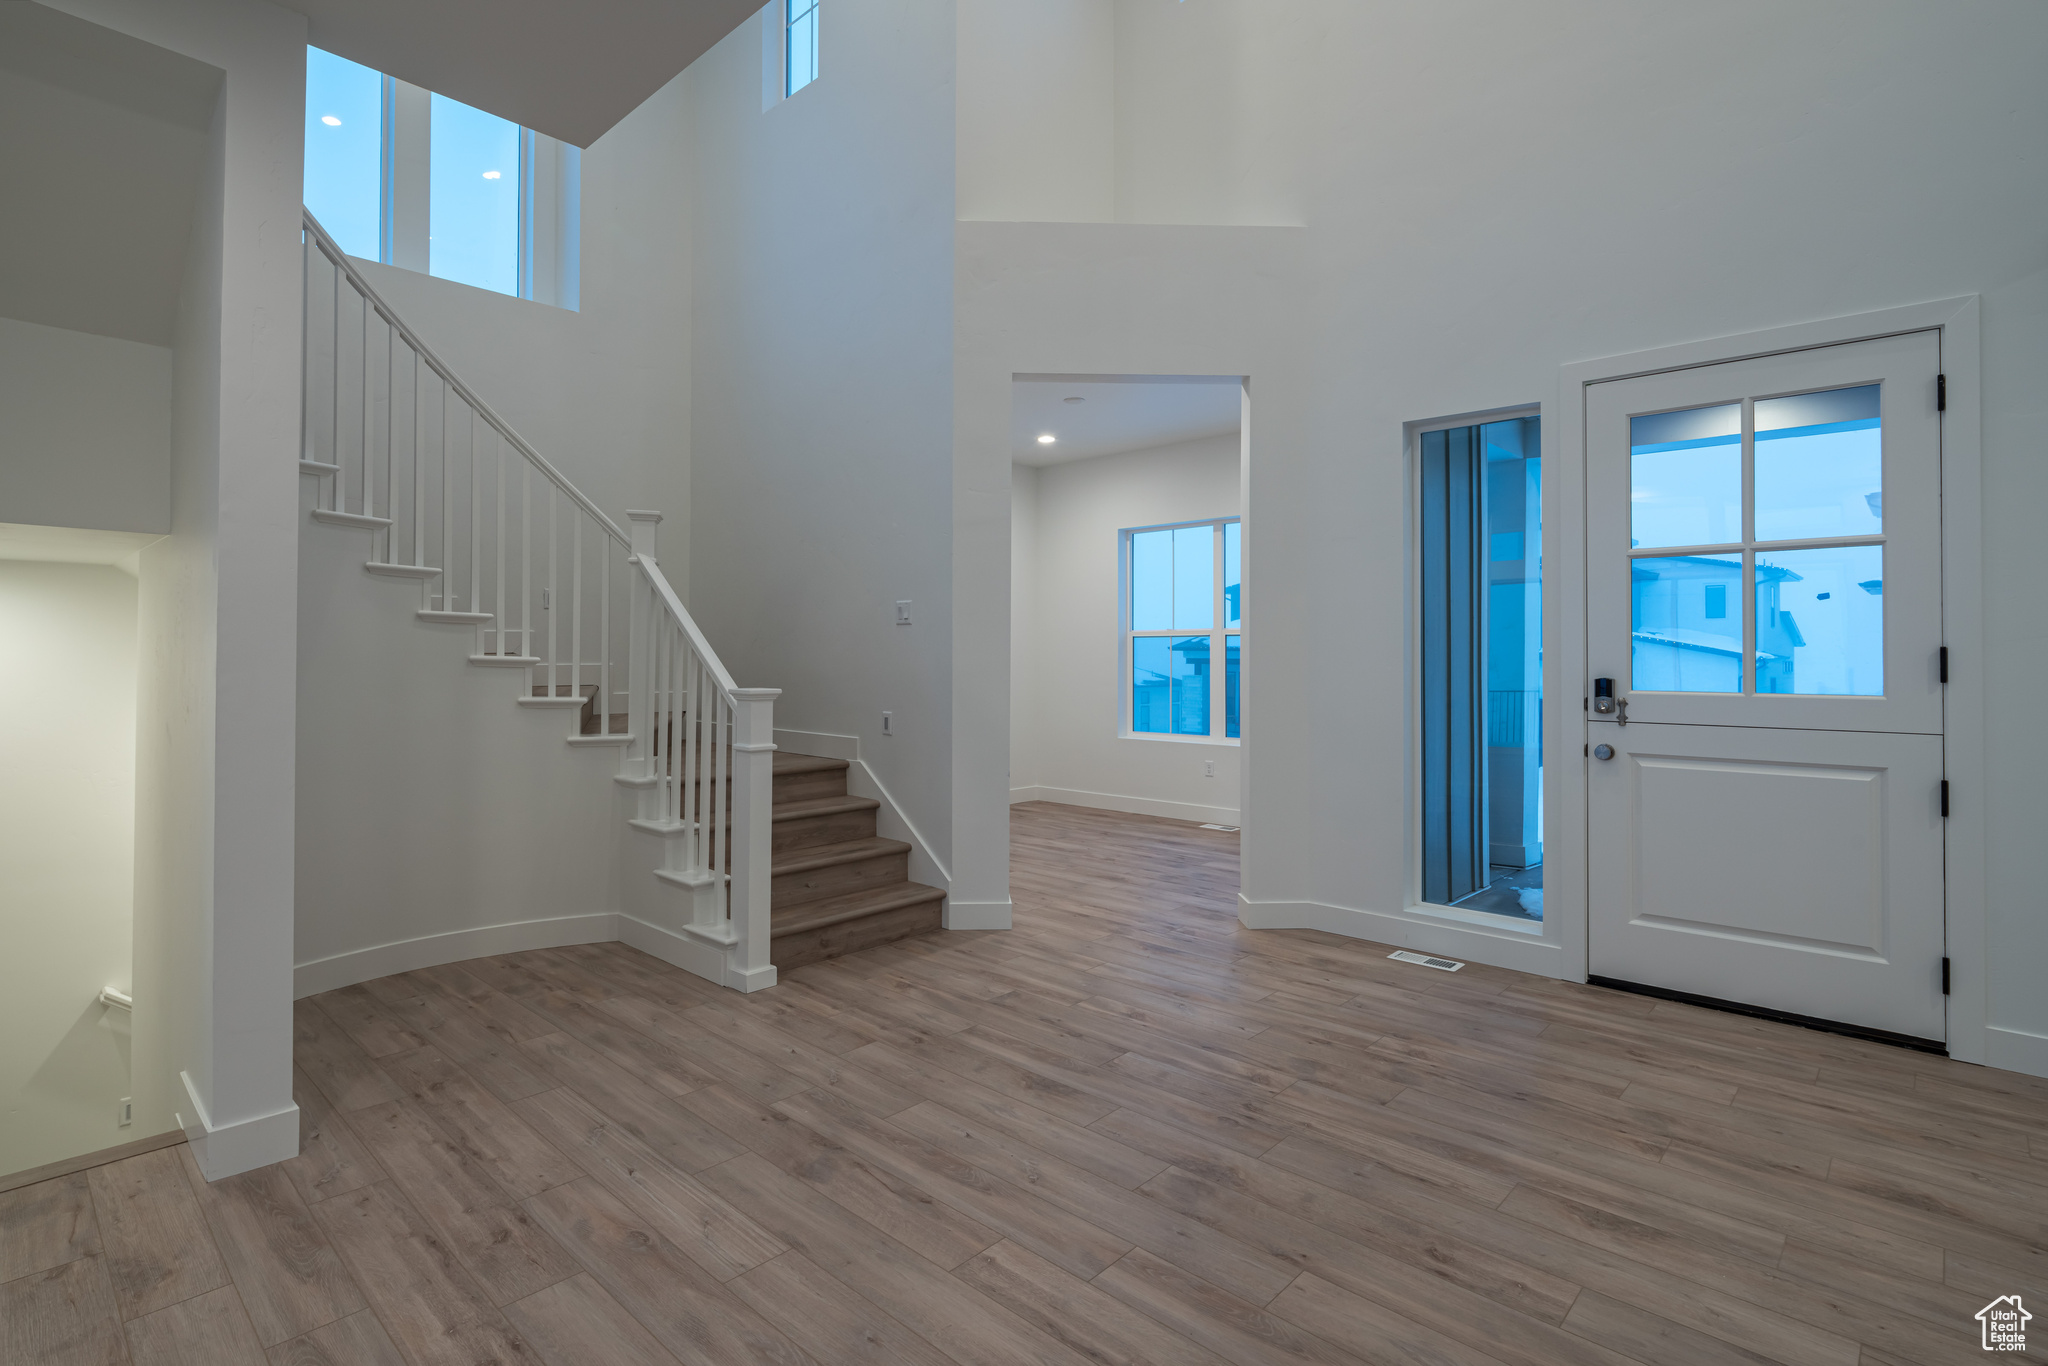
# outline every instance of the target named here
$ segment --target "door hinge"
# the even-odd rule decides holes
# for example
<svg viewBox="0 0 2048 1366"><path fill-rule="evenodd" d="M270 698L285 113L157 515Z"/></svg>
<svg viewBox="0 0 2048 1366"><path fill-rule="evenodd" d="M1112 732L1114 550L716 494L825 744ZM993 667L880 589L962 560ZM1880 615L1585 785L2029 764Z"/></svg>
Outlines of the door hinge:
<svg viewBox="0 0 2048 1366"><path fill-rule="evenodd" d="M1951 995L1951 963L1949 957L1944 957L1941 961L1941 991L1944 996Z"/></svg>
<svg viewBox="0 0 2048 1366"><path fill-rule="evenodd" d="M1939 682L1946 685L1949 681L1949 654L1947 646L1941 646L1939 650Z"/></svg>
<svg viewBox="0 0 2048 1366"><path fill-rule="evenodd" d="M1937 375L1937 412L1946 412L1946 377L1944 373Z"/></svg>
<svg viewBox="0 0 2048 1366"><path fill-rule="evenodd" d="M1950 814L1949 789L1949 781L1945 779L1940 781L1940 816L1947 819Z"/></svg>

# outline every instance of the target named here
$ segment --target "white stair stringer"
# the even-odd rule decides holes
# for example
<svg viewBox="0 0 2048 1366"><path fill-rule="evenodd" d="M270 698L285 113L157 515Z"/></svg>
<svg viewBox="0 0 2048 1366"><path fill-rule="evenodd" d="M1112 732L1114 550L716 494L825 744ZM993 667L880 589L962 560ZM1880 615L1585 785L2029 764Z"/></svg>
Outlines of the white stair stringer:
<svg viewBox="0 0 2048 1366"><path fill-rule="evenodd" d="M654 554L659 513L629 511L630 537L467 388L383 302L309 212L304 217L307 302L301 473L315 479L313 521L370 533L366 574L419 584L416 621L473 630L472 666L523 671L514 704L524 711L576 713L567 746L616 748L623 821L614 914L620 939L696 975L748 992L769 986L773 701L776 689L738 689L663 575ZM442 439L422 438L418 412L438 413ZM711 807L698 809L695 794L716 790ZM597 734L579 733L594 713Z"/></svg>

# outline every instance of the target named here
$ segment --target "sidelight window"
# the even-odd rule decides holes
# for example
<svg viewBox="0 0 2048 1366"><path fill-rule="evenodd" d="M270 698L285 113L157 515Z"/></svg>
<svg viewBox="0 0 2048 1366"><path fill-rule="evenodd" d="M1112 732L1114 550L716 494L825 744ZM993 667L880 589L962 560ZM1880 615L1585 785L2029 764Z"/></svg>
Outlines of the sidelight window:
<svg viewBox="0 0 2048 1366"><path fill-rule="evenodd" d="M1543 915L1541 518L1540 421L1535 415L1423 430L1417 434L1418 660L1422 901L1540 922Z"/></svg>

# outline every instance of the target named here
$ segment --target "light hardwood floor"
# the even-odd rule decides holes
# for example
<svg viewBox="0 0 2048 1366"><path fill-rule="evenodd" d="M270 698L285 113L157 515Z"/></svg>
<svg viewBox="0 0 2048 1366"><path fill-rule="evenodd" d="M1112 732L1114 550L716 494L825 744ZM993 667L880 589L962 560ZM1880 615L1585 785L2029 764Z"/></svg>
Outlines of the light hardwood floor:
<svg viewBox="0 0 2048 1366"><path fill-rule="evenodd" d="M1015 810L1015 931L936 935L790 971L777 989L748 998L717 990L618 944L522 953L386 978L300 1002L296 1045L305 1146L298 1159L207 1186L180 1147L0 1194L0 1362L554 1364L910 1363L915 1366L1322 1363L1877 1366L1981 1360L1974 1312L2002 1293L2048 1307L2048 1083L1822 1034L1475 966L1454 975L1388 962L1385 947L1308 932L1244 932L1235 923L1236 838L1174 823L1034 803Z"/></svg>

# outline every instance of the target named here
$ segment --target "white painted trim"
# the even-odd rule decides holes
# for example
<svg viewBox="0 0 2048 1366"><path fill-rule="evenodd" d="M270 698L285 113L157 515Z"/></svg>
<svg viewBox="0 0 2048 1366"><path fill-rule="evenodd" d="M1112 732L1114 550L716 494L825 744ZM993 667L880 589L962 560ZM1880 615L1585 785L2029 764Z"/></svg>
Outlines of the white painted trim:
<svg viewBox="0 0 2048 1366"><path fill-rule="evenodd" d="M1250 901L1239 895L1239 921L1252 929L1314 929L1358 939L1549 977L1569 977L1563 944L1517 930L1500 917L1501 928L1463 921L1482 913L1467 912L1457 918L1424 911L1384 912L1336 906L1312 901Z"/></svg>
<svg viewBox="0 0 2048 1366"><path fill-rule="evenodd" d="M1979 298L1969 295L1562 365L1556 421L1545 421L1545 495L1546 730L1566 753L1571 734L1587 740L1584 714L1567 703L1589 691L1585 632L1584 391L1587 384L1939 328L1948 403L1942 426L1943 633L1951 658L1951 680L1945 697L1944 762L1953 811L1946 828L1947 934L1954 981L1948 1005L1948 1047L1953 1058L2048 1076L2048 1039L2022 1031L1992 1028L1989 1021L1986 855L1986 724L1983 685L1981 354ZM1576 930L1577 979L1584 980L1586 952L1588 843L1585 766L1546 764L1546 918Z"/></svg>
<svg viewBox="0 0 2048 1366"><path fill-rule="evenodd" d="M210 1182L297 1156L300 1147L299 1110L295 1103L278 1110L225 1125L215 1125L188 1071L180 1071L187 1104L174 1113L204 1177ZM183 1111L190 1109L190 1119Z"/></svg>
<svg viewBox="0 0 2048 1366"><path fill-rule="evenodd" d="M1987 1048L1985 1061L1988 1066L2048 1078L2048 1035L1989 1025L1985 1031Z"/></svg>
<svg viewBox="0 0 2048 1366"><path fill-rule="evenodd" d="M992 902L956 902L949 900L945 906L943 925L947 930L978 930L995 929L1006 930L1012 928L1013 914L1013 903L1008 900Z"/></svg>
<svg viewBox="0 0 2048 1366"><path fill-rule="evenodd" d="M616 916L617 933L609 936L694 975L719 985L739 986L729 975L727 950L621 912ZM753 990L759 987L739 987L743 990Z"/></svg>
<svg viewBox="0 0 2048 1366"><path fill-rule="evenodd" d="M294 997L299 998L398 973L504 953L624 939L619 923L632 917L606 912L474 927L378 945L300 964L294 970Z"/></svg>
<svg viewBox="0 0 2048 1366"><path fill-rule="evenodd" d="M1010 804L1039 801L1200 823L1239 824L1239 808L1187 803L1038 785L1010 789Z"/></svg>

